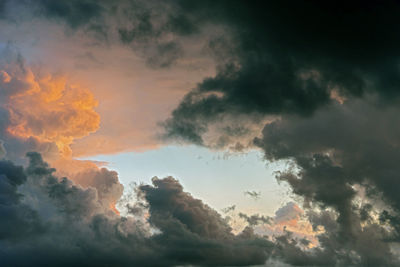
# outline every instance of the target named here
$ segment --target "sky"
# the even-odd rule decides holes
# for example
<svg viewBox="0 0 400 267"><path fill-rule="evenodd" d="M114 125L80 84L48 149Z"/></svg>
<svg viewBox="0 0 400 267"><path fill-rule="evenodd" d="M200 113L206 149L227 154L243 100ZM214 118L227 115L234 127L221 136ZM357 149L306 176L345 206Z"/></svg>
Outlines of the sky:
<svg viewBox="0 0 400 267"><path fill-rule="evenodd" d="M4 266L382 266L400 266L400 180L399 175L400 119L400 64L398 21L400 5L397 1L332 1L150 0L0 0L0 257Z"/></svg>
<svg viewBox="0 0 400 267"><path fill-rule="evenodd" d="M214 208L220 211L235 204L241 211L252 214L259 213L272 215L280 207L291 200L288 188L283 185L279 185L274 178L274 172L282 168L279 164L272 163L269 167L262 159L262 154L258 151L250 151L243 154L234 154L230 155L224 152L211 151L205 148L189 145L187 146L164 146L158 149L144 152L123 153L115 155L102 155L94 157L84 158L101 162L107 162L107 168L118 172L120 182L125 185L133 183L149 183L154 176L161 177L173 176L178 179L185 189ZM245 192L247 191L260 193L260 199L255 199Z"/></svg>

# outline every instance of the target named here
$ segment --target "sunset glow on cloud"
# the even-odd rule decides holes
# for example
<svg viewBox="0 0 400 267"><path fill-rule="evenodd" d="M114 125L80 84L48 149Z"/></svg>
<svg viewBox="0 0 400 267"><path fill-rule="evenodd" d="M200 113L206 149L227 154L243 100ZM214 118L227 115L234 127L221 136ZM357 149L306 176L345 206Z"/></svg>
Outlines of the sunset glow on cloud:
<svg viewBox="0 0 400 267"><path fill-rule="evenodd" d="M75 139L84 137L95 131L99 128L100 121L100 117L94 109L98 104L89 90L83 89L76 85L69 85L65 77L50 76L52 74L47 74L42 77L35 76L31 69L25 68L9 73L4 70L2 72L7 78L3 80L2 87L9 92L8 100L4 105L10 115L10 124L7 129L8 133L19 138L35 138L40 142L54 142L57 146L63 156L70 157L72 152L69 147Z"/></svg>

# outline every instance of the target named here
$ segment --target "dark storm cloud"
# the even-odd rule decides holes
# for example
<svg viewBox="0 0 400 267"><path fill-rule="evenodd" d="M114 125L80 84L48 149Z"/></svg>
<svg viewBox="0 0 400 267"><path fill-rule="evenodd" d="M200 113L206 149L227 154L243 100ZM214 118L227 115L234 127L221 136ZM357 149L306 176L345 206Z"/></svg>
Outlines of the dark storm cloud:
<svg viewBox="0 0 400 267"><path fill-rule="evenodd" d="M256 236L249 227L238 235L233 235L227 223L217 212L185 192L179 182L171 177L163 179L153 178L153 185L142 185L136 188L137 198L144 204L136 206L143 210L142 214L149 212L148 225L132 216L121 217L112 212L102 200L102 186L83 188L74 184L67 178L58 178L52 174L56 171L44 162L39 153L29 153L29 166L25 169L8 161L0 161L0 211L2 218L0 225L0 254L2 258L2 264L13 266L79 266L174 266L179 265L238 266L263 264L269 257L273 248L272 242ZM104 179L100 177L99 184L103 184Z"/></svg>
<svg viewBox="0 0 400 267"><path fill-rule="evenodd" d="M155 240L163 244L169 244L163 249L166 257L171 257L171 261L176 261L175 264L179 264L179 260L189 263L201 265L215 265L219 266L263 264L266 260L273 247L271 242L256 236L250 228L246 229L240 234L236 236L231 233L231 229L223 218L216 212L199 200L192 197L189 193L183 192L182 186L172 176L164 179L154 178L152 181L154 186L141 186L140 190L145 194L145 198L148 202L150 215L149 222L161 230L163 234L159 236L155 236Z"/></svg>
<svg viewBox="0 0 400 267"><path fill-rule="evenodd" d="M259 1L250 3L242 1L215 1L188 2L182 1L180 7L184 13L197 18L197 24L204 22L227 26L226 34L210 42L209 49L214 53L218 66L217 75L206 79L187 95L173 112L171 117L165 124L167 138L179 138L199 144L203 143L202 136L207 130L208 125L217 121L226 114L283 114L292 113L310 116L316 109L331 102L332 89L345 96L362 96L366 92L374 91L386 98L397 95L399 83L398 69L400 36L397 30L400 5L394 1L387 1L380 3L373 1ZM220 96L210 95L209 92L219 92Z"/></svg>
<svg viewBox="0 0 400 267"><path fill-rule="evenodd" d="M190 3L181 6L187 11L199 14L209 22L227 26L226 34L210 42L209 48L216 58L218 66L216 76L208 78L187 94L164 125L167 139L179 139L206 146L203 136L208 132L210 124L217 124L227 116L248 115L248 120L261 115L279 115L280 119L266 125L261 138L255 140L255 144L264 149L268 161L289 160L295 164L294 168L277 176L278 180L287 182L292 188L294 193L303 197L311 212L315 207L332 209L335 216L330 222L316 218L324 214L314 213L312 218L325 228L325 232L318 235L320 246L309 252L300 250L297 243L289 237L280 237L277 241L283 251L274 250L285 262L295 265L335 265L389 266L398 264L397 256L391 252L391 242L397 242L400 201L397 191L399 187L398 119L399 57L398 47L400 36L396 29L400 5L394 1L379 3L371 1L332 2L302 1L271 1L261 4L230 1L227 5L216 3ZM371 202L357 207L355 202L360 193L359 184L366 189L365 198ZM371 215L378 212L380 220Z"/></svg>
<svg viewBox="0 0 400 267"><path fill-rule="evenodd" d="M304 194L314 198L321 198L325 203L333 198L329 195L340 191L341 199L351 198L353 193L349 186L356 183L360 183L364 181L373 182L376 187L385 192L385 196L398 210L400 206L400 199L396 192L398 166L396 163L400 156L398 149L400 141L398 137L400 132L398 115L399 109L393 106L382 108L382 103L372 100L368 101L352 100L344 105L335 104L319 111L311 118L301 118L297 116L289 116L265 126L262 139L258 139L254 142L265 150L267 159L274 160L292 158L306 171L310 170L310 182L320 176L319 172L332 175L338 183L324 185L331 190L321 190L321 195L315 194L315 190L306 183L294 180L293 183L299 182L298 187ZM339 190L334 190L336 186L345 186ZM286 180L291 180L291 177L285 177ZM330 179L325 180L329 184ZM344 182L350 182L347 186Z"/></svg>
<svg viewBox="0 0 400 267"><path fill-rule="evenodd" d="M337 261L349 264L374 265L393 265L396 261L389 248L389 241L396 240L399 234L397 226L390 231L378 221L370 219L370 211L377 208L376 212L381 212L381 222L390 221L395 225L400 209L400 199L397 191L400 186L398 161L400 160L399 147L399 109L393 106L383 107L381 101L371 98L367 100L350 100L343 105L335 104L318 110L310 119L294 115L288 116L265 126L262 137L254 142L263 149L268 160L291 160L296 164L296 168L276 175L278 180L287 182L292 188L294 193L303 197L307 206L318 204L324 208L332 208L338 216L329 223L321 223L327 232L319 236L321 246L332 252ZM372 201L359 207L354 201L358 191L355 185L363 185L366 189L366 198ZM391 212L385 211L374 204L380 203L376 199L382 199ZM360 258L354 256L344 260L343 255L350 255L345 250L353 250ZM311 219L317 221L318 216L312 213ZM375 245L372 250L369 245L372 241ZM339 246L343 252L337 254Z"/></svg>
<svg viewBox="0 0 400 267"><path fill-rule="evenodd" d="M42 231L42 227L39 222L36 212L29 208L30 207L21 203L21 199L22 195L17 190L18 186L24 183L27 178L22 167L16 166L12 163L8 161L0 161L0 213L2 218L0 222L0 242L7 239L14 240L18 240L18 238L26 238L35 233Z"/></svg>

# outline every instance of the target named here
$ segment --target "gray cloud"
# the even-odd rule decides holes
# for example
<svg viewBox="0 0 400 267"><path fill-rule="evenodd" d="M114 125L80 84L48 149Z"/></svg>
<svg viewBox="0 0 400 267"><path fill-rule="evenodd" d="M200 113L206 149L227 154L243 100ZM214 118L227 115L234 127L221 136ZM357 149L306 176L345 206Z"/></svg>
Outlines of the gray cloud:
<svg viewBox="0 0 400 267"><path fill-rule="evenodd" d="M242 213L239 213L238 216L243 219L247 221L247 223L251 226L255 226L261 224L269 224L272 222L272 218L257 214L251 215L250 216L246 214Z"/></svg>
<svg viewBox="0 0 400 267"><path fill-rule="evenodd" d="M192 259L192 263L202 265L246 265L263 264L266 260L273 247L272 243L253 234L250 228L246 229L236 237L231 233L231 229L223 218L215 211L197 199L195 199L189 194L183 191L182 187L172 176L164 179L152 178L153 186L144 185L139 188L145 194L145 198L148 202L150 215L149 222L161 230L163 234L155 237L158 242L170 244L171 248L166 247L166 255L173 256L173 260L181 258Z"/></svg>
<svg viewBox="0 0 400 267"><path fill-rule="evenodd" d="M296 168L278 174L276 179L289 183L294 193L302 196L310 209L315 205L325 208L332 208L336 213L327 223L321 223L327 232L319 236L320 245L335 256L336 262L347 264L374 265L394 265L398 260L390 251L390 244L398 235L398 228L389 229L379 221L371 219L371 211L382 212L396 221L400 207L399 197L395 192L399 185L397 177L399 155L397 149L399 144L398 135L398 108L391 106L382 108L382 102L373 97L366 100L349 100L343 105L337 104L331 105L316 112L313 117L286 116L279 120L265 126L262 137L254 142L263 149L268 160L291 160L296 164ZM359 192L357 185L366 187L366 203L360 206L355 201ZM381 199L385 202L384 209L378 205L377 199ZM317 217L313 212L311 217L315 222ZM369 247L369 243L375 243L374 248ZM382 210L390 208L391 212ZM351 249L355 255L348 253Z"/></svg>
<svg viewBox="0 0 400 267"><path fill-rule="evenodd" d="M91 169L85 170L74 175L73 180L76 183L85 188L92 187L96 189L98 194L99 200L103 202L102 205L108 207L115 205L122 195L124 187L120 183L118 179L118 174L114 171L110 171L105 168L98 169Z"/></svg>
<svg viewBox="0 0 400 267"><path fill-rule="evenodd" d="M261 195L261 192L251 191L245 191L244 194L245 195L256 200L260 199Z"/></svg>
<svg viewBox="0 0 400 267"><path fill-rule="evenodd" d="M0 159L3 159L5 156L7 152L5 148L4 147L4 143L0 138Z"/></svg>
<svg viewBox="0 0 400 267"><path fill-rule="evenodd" d="M397 228L388 228L386 224L396 225L397 209L395 205L380 213L380 220L373 219L372 212L379 212L374 205L368 203L358 207L354 201L357 191L348 185L357 184L369 185L372 191L368 191L368 199L372 200L380 192L386 201L394 198L375 183L373 173L363 179L342 174L350 172L349 167L341 161L347 154L359 155L357 150L349 152L335 143L336 151L332 150L323 136L313 141L316 146L300 147L288 137L290 133L297 137L304 124L338 125L354 118L351 112L359 109L368 110L371 119L380 112L374 105L359 101L355 101L347 106L332 106L317 113L313 120L294 116L267 125L264 130L264 137L255 142L265 149L267 157L273 160L291 158L298 164L298 169L280 174L277 178L289 183L297 194L304 196L309 208L306 214L315 231L322 227L324 231L317 235L319 246L305 250L310 241L294 237L288 230L283 236L273 237L269 240L254 233L252 227L264 223L271 223L271 218L260 215L239 214L249 225L239 235L234 235L226 219L202 202L184 191L178 181L171 177L161 179L154 177L151 185L140 185L135 189L137 202L133 216L117 216L108 205L121 195L121 187L115 173L104 169L94 172L80 173L79 177L89 185L78 186L67 178L59 178L54 175L55 170L42 160L39 153L29 153L30 163L26 169L19 167L8 161L1 161L0 168L1 185L0 190L1 214L4 214L2 237L0 241L0 253L6 264L15 264L19 266L40 265L52 265L69 266L83 263L88 266L129 266L133 265L162 266L190 265L241 266L277 261L297 266L312 265L329 265L394 266L398 263L390 248L392 243L396 242ZM275 221L300 217L292 202L276 213ZM304 127L304 129L325 131L325 127ZM359 130L369 126L370 120L364 120ZM328 208L327 212L316 210L312 207ZM316 156L312 153L322 153L329 150L327 155ZM384 112L390 118L393 111L389 109ZM310 134L302 134L303 138L315 138ZM354 158L363 164L360 155ZM148 214L147 220L137 218ZM337 121L328 119L332 115ZM354 147L364 149L361 144ZM371 129L371 137L376 134ZM294 153L289 152L292 145Z"/></svg>
<svg viewBox="0 0 400 267"><path fill-rule="evenodd" d="M62 1L41 0L39 1L28 1L37 6L37 13L51 19L61 20L66 22L70 27L75 28L83 26L94 22L103 16L106 11L104 7L105 1L82 0Z"/></svg>
<svg viewBox="0 0 400 267"><path fill-rule="evenodd" d="M263 264L271 254L274 245L269 241L254 234L251 228L246 228L240 235L233 235L227 223L217 212L185 192L179 182L171 177L163 179L153 178L152 185L140 185L136 190L138 199L143 202L143 213L149 212L148 225L132 216L125 217L116 215L102 199L102 178L97 177L99 186L84 188L75 184L66 178L59 178L54 175L55 170L49 167L38 153L29 153L29 166L25 169L7 161L0 161L0 212L2 216L0 238L0 253L3 264L21 266L46 265L69 266L74 265L97 266L174 266L178 265L237 266ZM99 175L103 175L105 171L100 171Z"/></svg>

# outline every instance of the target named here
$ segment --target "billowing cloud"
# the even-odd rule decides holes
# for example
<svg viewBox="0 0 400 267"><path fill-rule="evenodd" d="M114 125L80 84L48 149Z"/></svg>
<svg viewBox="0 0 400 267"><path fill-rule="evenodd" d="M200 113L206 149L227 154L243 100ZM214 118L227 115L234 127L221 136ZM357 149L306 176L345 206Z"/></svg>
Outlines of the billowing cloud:
<svg viewBox="0 0 400 267"><path fill-rule="evenodd" d="M390 251L391 244L398 242L398 229L395 225L399 212L399 199L395 189L399 186L397 161L399 156L397 152L398 142L398 107L381 108L382 102L373 97L366 100L349 100L344 104L334 104L318 111L310 118L303 118L296 116L287 116L280 120L265 126L262 139L256 139L256 144L264 149L267 160L291 160L297 167L277 175L277 179L287 182L292 188L293 192L303 197L306 205L311 209L317 206L332 209L330 217L316 211L309 214L315 223L314 228L321 224L327 232L319 237L320 244L328 250L336 251L339 246L353 250L356 255L342 261L352 264L370 265L393 264L396 258ZM365 188L365 192L359 201L361 188ZM372 250L367 244L372 242L376 245ZM323 215L325 219L315 219Z"/></svg>
<svg viewBox="0 0 400 267"><path fill-rule="evenodd" d="M246 265L263 264L272 248L271 243L264 239L255 236L250 228L246 228L241 234L235 236L231 233L231 229L228 225L218 213L197 199L195 199L189 194L183 191L182 187L172 176L164 179L153 178L153 182L154 186L140 186L141 192L145 194L145 198L148 202L150 215L149 222L155 226L165 234L155 237L158 242L171 245L172 250L167 248L166 255L170 255L178 258L189 259L193 258L194 264L203 265ZM205 248L200 250L199 247Z"/></svg>
<svg viewBox="0 0 400 267"><path fill-rule="evenodd" d="M12 45L7 45L1 52L0 69L1 67L0 92L1 97L0 104L1 121L0 126L0 136L4 142L10 159L17 159L30 150L40 151L48 158L56 159L60 156L67 158L71 156L70 146L75 140L86 136L99 128L100 117L94 109L98 105L93 95L90 91L68 81L67 76L49 73L38 67L28 67L25 61Z"/></svg>
<svg viewBox="0 0 400 267"><path fill-rule="evenodd" d="M289 231L274 232L275 236L265 237L255 234L253 229L259 222L270 225L288 223L295 227L291 221L297 220L302 212L295 204L291 203L277 212L274 219L262 216L241 216L248 220L249 225L236 235L232 233L232 229L223 217L200 200L195 198L185 191L178 181L171 177L160 179L156 177L152 179L152 185L138 185L135 190L135 198L124 200L129 212L123 215L116 214L105 199L104 184L105 179L99 175L118 177L103 170L95 179L98 186L85 188L75 184L67 178L61 178L54 175L55 170L45 163L39 153L28 153L29 165L25 168L8 161L0 161L0 212L5 216L1 223L0 240L0 253L5 264L22 266L41 265L69 266L73 265L98 266L130 266L134 265L157 266L195 265L216 266L235 266L262 265L267 262L286 262L296 264L300 262L318 262L329 263L330 258L322 260L318 258L328 254L317 248L305 250L309 241L301 236L293 237ZM333 217L327 217L331 222ZM258 229L261 234L267 234ZM114 186L107 186L108 190Z"/></svg>
<svg viewBox="0 0 400 267"><path fill-rule="evenodd" d="M25 65L24 61L12 47L8 46L2 53L1 71L2 79L0 83L1 92L0 109L4 114L4 123L0 128L2 137L6 140L5 144L12 153L6 153L2 140L0 157L20 160L24 153L30 150L41 151L58 169L57 175L66 175L77 184L85 188L97 188L98 197L104 206L108 206L118 212L115 208L116 203L122 195L123 187L118 180L117 174L104 168L100 169L93 162L75 160L71 158L72 153L70 146L75 140L88 135L99 128L100 116L94 109L98 104L90 90L69 83L65 76L45 73L40 69L32 69Z"/></svg>
<svg viewBox="0 0 400 267"><path fill-rule="evenodd" d="M397 265L398 259L394 250L398 241L398 224L399 201L397 191L398 186L398 119L399 56L396 47L400 40L394 25L400 6L394 2L378 3L357 1L336 3L271 1L260 6L253 4L238 3L227 5L200 4L186 5L189 10L203 15L210 11L219 11L216 21L208 17L206 21L226 25L231 31L210 43L210 49L214 51L218 66L216 75L206 79L184 97L180 104L164 124L166 138L179 139L206 146L205 138L214 124L218 124L226 117L236 117L239 126L245 115L252 122L274 115L274 119L265 124L261 137L255 139L254 144L264 150L267 160L291 162L293 167L287 171L278 174L277 179L288 183L296 194L304 198L305 214L309 218L314 231L322 231L317 237L319 245L309 253L301 250L291 234L277 239L281 246L284 261L296 265ZM359 202L360 188L364 188L366 195ZM226 133L219 131L214 134L216 139Z"/></svg>
<svg viewBox="0 0 400 267"><path fill-rule="evenodd" d="M228 29L221 35L209 42L209 47L214 53L218 68L217 75L205 79L183 99L178 107L174 110L170 119L165 122L166 138L185 140L197 144L207 145L204 138L211 125L218 123L226 116L247 116L246 121L251 121L261 116L285 114L300 114L308 117L318 108L337 100L342 100L348 96L361 96L368 92L375 92L387 100L396 95L399 83L398 70L399 55L396 47L400 40L394 25L400 6L394 2L376 3L372 1L330 2L310 1L268 1L268 3L245 3L241 1L215 3L211 1L203 1L199 3L181 4L182 14L197 18L197 25L201 22L223 25Z"/></svg>
<svg viewBox="0 0 400 267"><path fill-rule="evenodd" d="M4 77L1 86L2 90L8 98L3 100L2 107L6 109L9 115L9 125L6 131L13 136L24 139L30 138L34 138L41 142L51 142L55 143L61 152L67 156L71 154L69 146L74 139L83 137L98 129L100 121L100 116L93 110L97 103L90 91L83 89L76 85L68 84L65 77L59 76L52 76L49 74L36 74L29 68L18 69L5 67L2 71Z"/></svg>
<svg viewBox="0 0 400 267"><path fill-rule="evenodd" d="M92 187L96 189L98 194L99 200L103 202L102 205L111 207L114 211L118 212L115 207L117 201L121 198L123 191L123 187L120 183L118 179L118 174L114 171L109 171L108 169L104 168L99 169L95 168L89 168L85 170L77 173L72 178L75 183L83 187Z"/></svg>
<svg viewBox="0 0 400 267"><path fill-rule="evenodd" d="M102 187L84 189L65 178L59 178L53 175L55 169L50 168L42 159L39 153L29 153L30 164L25 169L7 161L0 161L0 202L0 210L3 215L7 215L2 222L0 253L4 264L23 266L40 265L49 265L68 266L73 265L98 266L130 266L134 265L149 266L173 266L185 264L198 265L239 266L246 265L263 264L269 256L273 247L271 242L253 234L250 227L238 235L231 234L231 229L223 218L215 211L183 190L179 182L171 177L163 179L153 178L153 185L141 185L136 189L138 200L143 203L140 207L149 213L148 225L131 215L123 216L116 215L102 200ZM104 180L99 178L99 184Z"/></svg>
<svg viewBox="0 0 400 267"><path fill-rule="evenodd" d="M231 213L227 218L230 220L230 224L236 229L242 229L246 224L253 227L256 234L267 237L274 242L281 240L289 236L296 243L298 243L298 249L308 251L303 254L306 255L313 255L313 251L309 249L319 245L317 237L321 234L322 230L317 227L313 228L312 222L309 217L304 214L304 210L295 203L293 202L288 202L277 210L274 216L269 216L258 214L254 214L250 215L240 212L237 215L242 221L235 220L236 214ZM242 224L243 219L245 221L245 225Z"/></svg>

